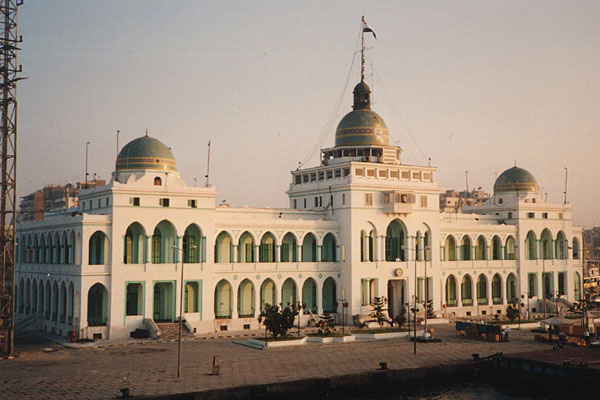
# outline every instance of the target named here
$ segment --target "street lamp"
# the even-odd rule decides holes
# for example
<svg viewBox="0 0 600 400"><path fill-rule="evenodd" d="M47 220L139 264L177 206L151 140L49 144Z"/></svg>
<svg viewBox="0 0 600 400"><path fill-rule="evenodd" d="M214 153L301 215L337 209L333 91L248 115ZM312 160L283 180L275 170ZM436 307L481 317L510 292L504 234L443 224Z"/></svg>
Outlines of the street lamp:
<svg viewBox="0 0 600 400"><path fill-rule="evenodd" d="M415 356L417 351L416 346L416 340L417 308L417 253L416 246L414 250L404 245L402 247L403 250L413 250L414 252L415 267L414 268L414 280L415 284L414 295L414 306L413 315L414 321L413 319L414 325L414 338L413 336L414 346L413 353Z"/></svg>
<svg viewBox="0 0 600 400"><path fill-rule="evenodd" d="M429 255L430 257L429 258L431 262L431 247L427 246L424 250L425 250L424 264L425 284L425 306L424 329L424 337L427 338L427 324L429 299L428 298L428 289L427 266L427 255Z"/></svg>
<svg viewBox="0 0 600 400"><path fill-rule="evenodd" d="M181 269L181 273L180 296L180 304L179 327L178 354L177 378L180 378L181 372L181 344L182 340L183 320L183 306L184 278L184 260L182 256ZM184 249L179 248L173 244L172 249L174 250L181 251L184 256ZM194 246L190 247L189 250L194 250L198 247Z"/></svg>

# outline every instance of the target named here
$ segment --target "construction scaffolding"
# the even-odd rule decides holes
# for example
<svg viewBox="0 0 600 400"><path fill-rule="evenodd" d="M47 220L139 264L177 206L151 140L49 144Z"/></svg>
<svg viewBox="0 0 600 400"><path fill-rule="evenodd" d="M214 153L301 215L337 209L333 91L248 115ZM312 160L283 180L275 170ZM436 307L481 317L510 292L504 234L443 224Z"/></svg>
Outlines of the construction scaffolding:
<svg viewBox="0 0 600 400"><path fill-rule="evenodd" d="M14 351L14 336L15 262L16 248L17 244L15 240L16 218L16 168L17 134L17 113L16 82L22 78L16 76L22 70L17 64L18 44L22 41L22 37L17 37L17 10L23 1L5 0L0 0L0 16L3 26L0 41L1 48L0 63L1 84L0 91L0 107L1 111L0 130L1 193L0 202L0 354L11 355Z"/></svg>

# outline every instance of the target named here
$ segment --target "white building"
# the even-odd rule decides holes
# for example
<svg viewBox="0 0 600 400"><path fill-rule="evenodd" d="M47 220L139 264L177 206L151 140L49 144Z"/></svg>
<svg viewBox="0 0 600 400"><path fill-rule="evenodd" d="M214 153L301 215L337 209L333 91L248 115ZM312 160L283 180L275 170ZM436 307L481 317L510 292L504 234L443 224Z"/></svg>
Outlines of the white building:
<svg viewBox="0 0 600 400"><path fill-rule="evenodd" d="M440 213L436 167L401 164L401 147L390 146L388 131L383 119L370 108L370 88L362 80L354 89L354 108L338 124L335 147L322 150L321 165L292 172L288 209L217 206L215 188L190 187L180 178L171 149L148 135L134 140L121 149L111 181L105 186L81 191L78 213L47 216L43 221L22 223L18 227L17 299L16 312L22 322L64 335L72 328L82 337L126 338L133 329L154 326L156 321L176 321L180 311L181 271L184 267L184 317L189 328L196 332L259 328L257 317L265 303L306 304L301 320L306 324L310 313L337 313L338 322L342 316L341 298L347 299L346 323L352 323L354 315L367 315L374 296L386 296L391 317L403 313L416 294L419 301L431 299L436 314L483 315L502 313L519 295L530 295L529 306L540 312L544 294L551 305L558 296L573 302L581 294L582 228L572 226L572 206L546 203L532 174L513 166L498 177L492 198L482 206L464 208L461 213Z"/></svg>

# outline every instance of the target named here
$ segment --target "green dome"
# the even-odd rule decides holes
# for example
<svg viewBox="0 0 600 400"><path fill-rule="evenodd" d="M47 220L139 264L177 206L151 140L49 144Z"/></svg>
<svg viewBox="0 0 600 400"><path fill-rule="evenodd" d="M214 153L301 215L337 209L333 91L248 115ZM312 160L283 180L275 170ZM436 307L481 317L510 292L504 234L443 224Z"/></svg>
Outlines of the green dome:
<svg viewBox="0 0 600 400"><path fill-rule="evenodd" d="M511 192L539 192L539 187L534 177L531 173L524 169L515 166L503 172L496 180L494 187L494 193Z"/></svg>
<svg viewBox="0 0 600 400"><path fill-rule="evenodd" d="M389 145L389 135L387 127L383 119L375 112L371 110L361 109L357 109L350 112L343 117L336 130L335 146L354 145Z"/></svg>
<svg viewBox="0 0 600 400"><path fill-rule="evenodd" d="M157 139L147 136L143 136L132 141L125 145L119 153L116 163L116 167L117 171L122 170L155 170L176 172L176 162L174 156L169 147Z"/></svg>
<svg viewBox="0 0 600 400"><path fill-rule="evenodd" d="M389 134L386 124L380 116L370 108L370 96L371 92L369 87L364 81L360 81L355 87L353 92L354 96L353 110L344 116L338 125L336 132L335 146L356 145L389 145Z"/></svg>

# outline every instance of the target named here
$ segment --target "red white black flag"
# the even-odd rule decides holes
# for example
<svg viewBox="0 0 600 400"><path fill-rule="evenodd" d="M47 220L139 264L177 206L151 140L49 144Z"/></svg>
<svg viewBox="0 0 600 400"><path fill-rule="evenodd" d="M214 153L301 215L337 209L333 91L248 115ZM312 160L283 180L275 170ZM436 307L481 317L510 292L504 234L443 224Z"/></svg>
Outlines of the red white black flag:
<svg viewBox="0 0 600 400"><path fill-rule="evenodd" d="M376 35L374 31L368 26L367 22L363 19L363 32L368 32L372 33L375 39L376 39Z"/></svg>

